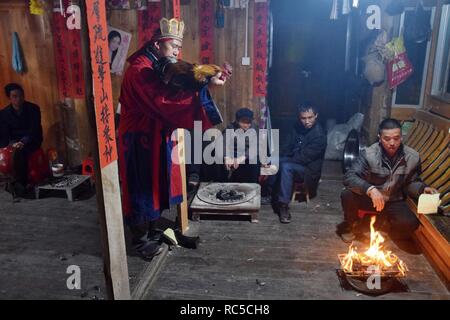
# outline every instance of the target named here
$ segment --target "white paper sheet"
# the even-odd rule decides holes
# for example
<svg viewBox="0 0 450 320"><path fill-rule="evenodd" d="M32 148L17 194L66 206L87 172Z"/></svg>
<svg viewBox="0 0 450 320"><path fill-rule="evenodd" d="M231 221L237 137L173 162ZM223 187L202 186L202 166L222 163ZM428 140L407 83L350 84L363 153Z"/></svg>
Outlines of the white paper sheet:
<svg viewBox="0 0 450 320"><path fill-rule="evenodd" d="M438 212L438 207L441 203L440 198L440 194L423 194L421 195L420 195L418 203L417 212L421 214L434 214Z"/></svg>

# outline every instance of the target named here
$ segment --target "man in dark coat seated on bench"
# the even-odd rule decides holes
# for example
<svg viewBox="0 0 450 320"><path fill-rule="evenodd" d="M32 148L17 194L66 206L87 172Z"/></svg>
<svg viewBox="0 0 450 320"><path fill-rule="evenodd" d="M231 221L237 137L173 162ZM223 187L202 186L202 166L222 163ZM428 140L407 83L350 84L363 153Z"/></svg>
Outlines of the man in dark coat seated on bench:
<svg viewBox="0 0 450 320"><path fill-rule="evenodd" d="M298 120L294 125L288 140L281 152L279 164L279 170L276 176L270 176L263 187L262 194L262 204L269 204L273 201L274 209L278 212L281 223L290 223L291 217L288 206L291 200L292 195L295 182L303 182L310 197L314 197L316 192L321 175L322 166L327 143L326 135L320 124L317 122L318 114L314 106L310 103L306 103L298 109ZM277 192L275 188L277 184L279 191ZM275 194L272 200L272 193Z"/></svg>
<svg viewBox="0 0 450 320"><path fill-rule="evenodd" d="M410 209L405 201L407 196L417 199L420 194L425 193L430 194L439 192L435 189L427 187L420 177L421 171L421 162L418 152L402 144L401 125L399 121L394 119L385 119L379 126L379 141L360 153L359 157L345 175L344 182L346 188L341 194L342 205L344 212L344 222L337 226L337 233L344 241L349 242L355 238L356 226L358 222L358 211L372 212L379 215L375 227L390 234L392 239L408 239L419 226L419 222L415 215Z"/></svg>
<svg viewBox="0 0 450 320"><path fill-rule="evenodd" d="M0 148L11 146L14 150L14 179L12 192L14 196L23 196L26 190L28 175L28 160L32 153L41 147L43 139L43 135L41 123L41 115L39 106L24 99L24 91L22 87L15 83L11 83L5 86L5 92L11 103L0 111Z"/></svg>

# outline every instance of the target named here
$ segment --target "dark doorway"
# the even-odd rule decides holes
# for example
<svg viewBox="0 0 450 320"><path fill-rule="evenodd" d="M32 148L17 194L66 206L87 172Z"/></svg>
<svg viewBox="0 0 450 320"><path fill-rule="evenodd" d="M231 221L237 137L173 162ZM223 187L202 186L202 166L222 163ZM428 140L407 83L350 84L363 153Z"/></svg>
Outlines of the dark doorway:
<svg viewBox="0 0 450 320"><path fill-rule="evenodd" d="M319 108L320 116L320 122L324 125L327 119L335 119L338 123L348 121L348 112L344 111L345 107L345 57L347 26L347 16L340 15L338 20L330 20L332 1L304 0L300 1L288 0L271 1L271 10L273 18L273 59L269 74L269 103L275 128L286 128L286 121L292 122L295 118L297 107L304 101L311 101Z"/></svg>

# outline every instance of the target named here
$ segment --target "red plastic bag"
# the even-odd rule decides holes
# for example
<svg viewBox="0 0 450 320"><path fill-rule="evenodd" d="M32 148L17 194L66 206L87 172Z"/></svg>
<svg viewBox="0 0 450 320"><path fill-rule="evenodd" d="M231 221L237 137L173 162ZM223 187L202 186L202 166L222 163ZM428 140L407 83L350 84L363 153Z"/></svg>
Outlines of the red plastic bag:
<svg viewBox="0 0 450 320"><path fill-rule="evenodd" d="M412 75L413 71L413 67L407 55L405 47L404 48L403 38L399 37L394 39L387 44L386 43L386 48L390 51L391 57L387 63L387 71L388 83L390 90L396 87L408 79Z"/></svg>

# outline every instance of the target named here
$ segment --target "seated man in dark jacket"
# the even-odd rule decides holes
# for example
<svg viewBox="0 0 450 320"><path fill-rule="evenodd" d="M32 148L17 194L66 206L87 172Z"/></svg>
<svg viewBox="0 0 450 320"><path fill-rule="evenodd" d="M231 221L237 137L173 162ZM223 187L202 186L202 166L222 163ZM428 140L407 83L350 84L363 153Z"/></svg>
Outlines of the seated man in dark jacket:
<svg viewBox="0 0 450 320"><path fill-rule="evenodd" d="M279 192L275 197L278 203L275 202L276 210L279 210L280 223L290 223L291 217L288 206L292 197L294 181L304 182L310 197L314 197L316 192L321 175L322 166L327 143L327 140L325 132L317 121L318 114L314 106L309 103L299 108L298 113L298 119L293 128L287 143L281 152L279 164L279 170L277 176L270 176L263 189L263 204L273 201L270 197L274 191L274 186L278 180L279 186Z"/></svg>
<svg viewBox="0 0 450 320"><path fill-rule="evenodd" d="M19 84L12 83L5 86L5 92L10 101L9 105L2 109L0 116L0 123L1 131L0 148L10 146L15 149L14 156L14 177L13 190L16 195L20 196L24 193L27 184L28 166L28 159L31 154L41 146L43 139L40 108L36 105L30 102L24 100L24 90Z"/></svg>
<svg viewBox="0 0 450 320"><path fill-rule="evenodd" d="M346 188L341 195L342 206L344 211L344 222L338 226L337 231L344 241L348 242L354 239L355 226L358 220L358 210L372 212L381 216L377 221L387 222L388 230L383 230L390 233L391 238L404 239L410 237L420 223L413 212L409 208L405 200L406 194L416 199L422 193L437 193L434 188L427 187L420 178L421 168L421 162L418 152L402 144L401 125L396 119L386 119L379 125L379 142L372 145L362 152L345 176L344 181Z"/></svg>
<svg viewBox="0 0 450 320"><path fill-rule="evenodd" d="M253 123L253 112L247 108L240 108L235 115L235 120L229 125L227 127L223 134L225 142L224 145L224 165L225 169L223 173L224 177L223 180L228 182L249 183L258 183L258 179L260 174L260 165L258 159L258 132L255 125ZM233 140L230 136L227 140L226 130L232 130L236 136ZM242 146L239 145L239 136L243 142Z"/></svg>

